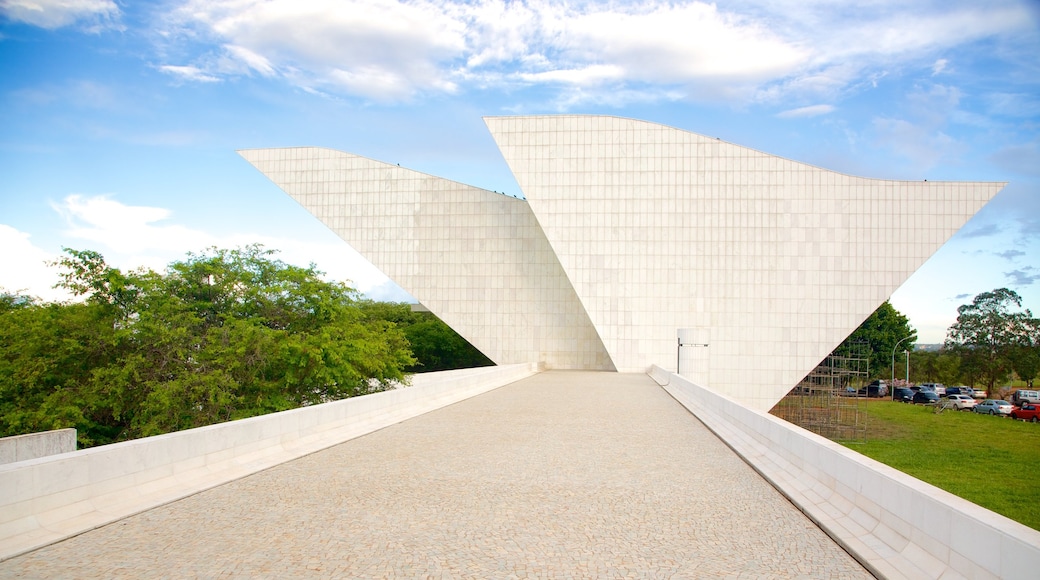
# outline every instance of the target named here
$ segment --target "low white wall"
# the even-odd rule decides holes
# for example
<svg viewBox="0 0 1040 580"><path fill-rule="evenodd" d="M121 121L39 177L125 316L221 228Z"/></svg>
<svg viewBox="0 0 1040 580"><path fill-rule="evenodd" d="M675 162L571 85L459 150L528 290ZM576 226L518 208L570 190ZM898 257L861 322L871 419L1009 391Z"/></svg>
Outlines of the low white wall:
<svg viewBox="0 0 1040 580"><path fill-rule="evenodd" d="M648 374L875 575L884 578L977 578L1032 579L1040 577L1040 532L1032 529L859 454L822 437L763 412L752 410L729 398L696 385L682 377L654 365Z"/></svg>
<svg viewBox="0 0 1040 580"><path fill-rule="evenodd" d="M0 464L5 464L39 458L57 454L76 451L77 435L76 429L70 428L15 436L0 438Z"/></svg>
<svg viewBox="0 0 1040 580"><path fill-rule="evenodd" d="M119 519L302 456L536 374L535 365L520 364L413 375L413 386L304 408L0 466L0 561Z"/></svg>

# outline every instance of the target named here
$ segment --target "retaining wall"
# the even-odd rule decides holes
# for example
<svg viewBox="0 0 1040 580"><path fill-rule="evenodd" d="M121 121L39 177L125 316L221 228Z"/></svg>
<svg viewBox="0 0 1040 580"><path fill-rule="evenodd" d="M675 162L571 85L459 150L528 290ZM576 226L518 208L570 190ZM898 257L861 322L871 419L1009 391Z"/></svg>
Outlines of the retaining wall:
<svg viewBox="0 0 1040 580"><path fill-rule="evenodd" d="M414 386L273 414L4 465L0 465L0 561L13 556L328 447L530 376L538 371L534 365L522 364L413 375Z"/></svg>
<svg viewBox="0 0 1040 580"><path fill-rule="evenodd" d="M0 438L0 464L5 464L39 458L57 454L76 451L77 435L76 429L70 428L15 436Z"/></svg>
<svg viewBox="0 0 1040 580"><path fill-rule="evenodd" d="M1032 529L859 454L822 437L763 412L755 411L655 365L648 374L875 575L884 578L979 578L1032 579L1040 577L1040 532Z"/></svg>

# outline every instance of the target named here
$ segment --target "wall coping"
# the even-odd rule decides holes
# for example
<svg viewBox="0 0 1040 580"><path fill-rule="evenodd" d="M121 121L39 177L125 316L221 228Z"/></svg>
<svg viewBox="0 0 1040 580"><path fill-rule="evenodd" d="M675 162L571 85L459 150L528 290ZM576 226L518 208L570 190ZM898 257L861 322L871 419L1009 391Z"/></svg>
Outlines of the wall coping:
<svg viewBox="0 0 1040 580"><path fill-rule="evenodd" d="M536 365L519 364L412 375L412 386L318 405L24 461L0 465L0 561L303 456L536 374Z"/></svg>
<svg viewBox="0 0 1040 580"><path fill-rule="evenodd" d="M0 438L0 465L29 460L67 452L75 451L77 443L77 431L73 428L67 428Z"/></svg>
<svg viewBox="0 0 1040 580"><path fill-rule="evenodd" d="M883 578L1035 578L1040 568L1040 532L892 468L767 413L748 408L733 399L700 386L679 375L655 365L647 373L847 551L876 576Z"/></svg>

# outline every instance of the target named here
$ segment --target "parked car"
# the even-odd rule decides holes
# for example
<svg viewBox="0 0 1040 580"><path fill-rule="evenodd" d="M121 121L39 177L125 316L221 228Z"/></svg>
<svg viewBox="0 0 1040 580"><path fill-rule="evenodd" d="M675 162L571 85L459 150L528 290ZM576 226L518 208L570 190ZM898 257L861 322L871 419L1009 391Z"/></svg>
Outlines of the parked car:
<svg viewBox="0 0 1040 580"><path fill-rule="evenodd" d="M888 393L888 387L886 382L882 380L875 380L866 387L859 389L858 393L860 396L875 397L885 397Z"/></svg>
<svg viewBox="0 0 1040 580"><path fill-rule="evenodd" d="M1040 406L1030 403L1025 403L1019 407L1012 409L1010 416L1014 419L1026 420L1035 423L1040 421Z"/></svg>
<svg viewBox="0 0 1040 580"><path fill-rule="evenodd" d="M899 402L908 403L912 402L913 397L914 393L911 389L904 387L898 387L893 390L893 400Z"/></svg>
<svg viewBox="0 0 1040 580"><path fill-rule="evenodd" d="M937 394L931 391L924 390L920 390L913 395L912 402L916 404L937 404L941 398Z"/></svg>
<svg viewBox="0 0 1040 580"><path fill-rule="evenodd" d="M951 394L946 397L949 402L949 405L958 410L970 410L977 405L975 399L967 395L957 394Z"/></svg>
<svg viewBox="0 0 1040 580"><path fill-rule="evenodd" d="M1012 395L1012 403L1019 406L1025 403L1040 404L1040 391L1032 390L1018 389Z"/></svg>
<svg viewBox="0 0 1040 580"><path fill-rule="evenodd" d="M974 398L976 397L976 392L974 388L962 385L956 387L960 392L960 394L964 394Z"/></svg>
<svg viewBox="0 0 1040 580"><path fill-rule="evenodd" d="M945 396L950 397L948 396L955 395L962 395L960 394L968 395L968 393L962 392L961 387L947 387L945 390Z"/></svg>
<svg viewBox="0 0 1040 580"><path fill-rule="evenodd" d="M943 396L945 393L945 386L940 383L923 383L919 385L922 390L926 390L931 391L935 393L940 396Z"/></svg>
<svg viewBox="0 0 1040 580"><path fill-rule="evenodd" d="M977 413L1005 416L1009 416L1013 408L1011 404L1006 401L991 399L986 399L974 407L973 411Z"/></svg>

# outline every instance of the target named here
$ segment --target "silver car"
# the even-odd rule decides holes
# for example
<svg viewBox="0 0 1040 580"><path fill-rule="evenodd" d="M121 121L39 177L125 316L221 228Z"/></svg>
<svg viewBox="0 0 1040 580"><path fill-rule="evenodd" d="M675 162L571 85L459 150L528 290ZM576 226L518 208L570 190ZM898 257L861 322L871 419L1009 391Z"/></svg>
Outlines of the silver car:
<svg viewBox="0 0 1040 580"><path fill-rule="evenodd" d="M986 399L975 406L972 410L977 413L1005 416L1010 416L1013 406L1006 401L1002 400Z"/></svg>
<svg viewBox="0 0 1040 580"><path fill-rule="evenodd" d="M948 408L953 408L959 410L970 410L977 406L977 403L975 399L967 395L961 394L956 394L947 396L948 403L947 404Z"/></svg>

